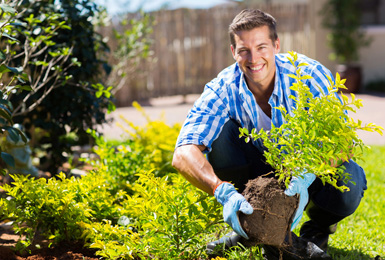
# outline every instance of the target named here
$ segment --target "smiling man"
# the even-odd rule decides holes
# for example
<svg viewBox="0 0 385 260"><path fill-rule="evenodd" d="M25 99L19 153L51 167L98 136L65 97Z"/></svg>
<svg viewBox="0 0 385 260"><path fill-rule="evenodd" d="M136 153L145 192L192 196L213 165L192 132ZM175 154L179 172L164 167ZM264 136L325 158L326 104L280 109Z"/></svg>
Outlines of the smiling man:
<svg viewBox="0 0 385 260"><path fill-rule="evenodd" d="M239 13L229 26L231 51L236 62L222 71L218 76L206 85L202 94L190 111L178 137L172 165L191 183L202 190L215 196L218 202L222 204L224 221L235 231L222 238L207 245L207 252L212 253L216 247L223 248L223 243L227 248L235 245L248 237L239 224L238 213L251 214L254 210L241 194L248 180L269 174L274 170L266 163L263 153L265 148L261 140L248 143L239 137L239 127L270 130L272 124L278 127L283 124L283 116L278 107L283 106L289 112L296 106L290 96L298 94L289 88L296 80L288 76L295 73L295 68L288 60L288 54L280 54L280 43L276 30L276 21L272 16L259 10L246 9ZM301 194L299 206L293 221L292 229L298 224L305 208L310 220L302 225L300 232L303 250L289 250L283 259L330 259L326 252L329 235L336 231L337 222L350 215L357 209L366 188L366 180L364 170L352 160L342 163L351 178L351 182L344 184L351 188L349 192L342 193L329 185L324 185L310 173L301 178L292 181L287 191L288 195ZM327 76L334 78L329 70L318 62L303 55L298 54L298 63L305 63L309 65L301 67L303 73L312 76L305 82L315 97L328 94L327 87L329 83ZM278 259L279 255L274 248L265 246L268 259ZM298 252L302 255L297 258Z"/></svg>

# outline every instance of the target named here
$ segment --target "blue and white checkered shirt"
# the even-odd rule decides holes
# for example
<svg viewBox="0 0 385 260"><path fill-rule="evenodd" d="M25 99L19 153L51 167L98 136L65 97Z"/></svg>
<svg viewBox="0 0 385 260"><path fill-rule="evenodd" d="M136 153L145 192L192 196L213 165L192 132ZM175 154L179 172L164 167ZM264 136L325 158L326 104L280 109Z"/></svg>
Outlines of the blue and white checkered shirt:
<svg viewBox="0 0 385 260"><path fill-rule="evenodd" d="M256 108L257 104L252 92L248 89L244 76L237 63L235 63L218 74L218 76L206 85L202 94L189 112L177 140L176 147L188 144L205 145L207 148L205 152L211 151L211 146L213 142L218 136L225 123L230 119L236 120L242 127L246 127L250 131L254 128L258 128L257 121L258 117L258 113ZM275 127L279 127L284 121L281 111L275 108L283 105L289 113L295 106L294 100L288 97L291 95L297 96L295 91L290 90L290 86L296 81L287 75L296 73L294 68L286 57L290 54L276 54L276 69L275 84L273 92L268 101L271 107L271 120ZM326 75L333 79L331 72L320 63L303 55L298 54L298 63L306 63L310 65L301 67L302 75L311 75L312 79L304 81L309 87L315 97L329 93L326 87L330 85Z"/></svg>

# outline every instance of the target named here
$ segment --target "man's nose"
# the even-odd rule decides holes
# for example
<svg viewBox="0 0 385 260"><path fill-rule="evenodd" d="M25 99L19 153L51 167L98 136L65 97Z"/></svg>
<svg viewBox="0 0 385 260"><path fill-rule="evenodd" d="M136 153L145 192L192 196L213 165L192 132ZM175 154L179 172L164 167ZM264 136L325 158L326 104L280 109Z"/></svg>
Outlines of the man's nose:
<svg viewBox="0 0 385 260"><path fill-rule="evenodd" d="M249 56L249 62L252 63L256 63L258 60L260 55L259 54L257 51L253 50L254 51L250 51Z"/></svg>

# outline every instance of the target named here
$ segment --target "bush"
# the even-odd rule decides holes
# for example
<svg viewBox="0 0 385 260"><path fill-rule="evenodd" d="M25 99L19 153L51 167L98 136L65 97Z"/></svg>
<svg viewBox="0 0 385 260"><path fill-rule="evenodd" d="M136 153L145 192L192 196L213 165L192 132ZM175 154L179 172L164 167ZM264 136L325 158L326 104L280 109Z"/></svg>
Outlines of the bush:
<svg viewBox="0 0 385 260"><path fill-rule="evenodd" d="M81 179L68 178L62 173L58 175L58 179L51 179L47 180L43 178L37 179L31 178L21 175L12 175L14 182L10 185L5 185L1 188L8 193L9 199L1 199L0 203L2 215L13 221L13 225L15 232L21 236L25 236L25 239L18 242L17 248L21 250L36 243L35 238L39 236L51 240L54 245L63 241L72 242L81 240L82 230L78 228L80 222L88 223L101 221L105 219L117 220L119 211L117 206L114 203L114 199L109 193L104 179L97 173L90 173Z"/></svg>
<svg viewBox="0 0 385 260"><path fill-rule="evenodd" d="M98 223L82 225L86 229L85 233L90 242L90 247L98 249L97 254L108 259L132 259L136 258L145 259L198 259L204 254L206 242L205 237L215 229L217 223L221 222L221 208L214 198L197 189L187 182L182 176L173 174L162 177L156 177L149 171L138 175L139 179L133 186L134 194L123 201L122 205L128 215L121 218L118 226L113 226L109 223L102 225Z"/></svg>
<svg viewBox="0 0 385 260"><path fill-rule="evenodd" d="M99 146L95 149L101 159L92 162L95 170L80 178L66 178L62 172L57 179L37 179L14 175L12 185L5 185L4 189L10 197L0 201L1 216L5 219L11 220L17 233L27 237L18 244L18 250L24 249L36 243L35 239L38 235L44 239L48 239L53 245L63 242L86 241L88 246L98 250L98 254L107 259L155 258L160 259L191 259L203 256L207 239L212 238L217 223L222 223L221 206L214 199L191 185L181 176L176 174L174 169L168 172L175 142L180 129L179 124L171 127L160 121L151 121L147 116L148 124L144 127L138 127L128 122L134 130L128 131L131 138L116 147L100 137L96 139ZM91 131L96 138L96 131Z"/></svg>
<svg viewBox="0 0 385 260"><path fill-rule="evenodd" d="M101 70L106 63L100 58L98 53L108 51L107 47L95 30L92 21L98 14L97 5L91 1L69 0L47 0L41 1L29 0L24 2L18 7L21 11L18 15L17 31L12 36L22 43L13 49L14 53L12 60L13 66L21 66L29 73L28 81L34 91L27 93L22 93L12 97L12 101L16 106L15 121L24 125L31 136L38 129L45 133L40 140L31 139L38 142L38 146L48 154L40 164L48 163L47 170L53 174L57 174L57 169L66 159L62 152L72 153L70 149L73 144L67 142L66 136L70 131L77 135L76 144L87 144L92 141L86 132L88 128L95 129L97 125L106 122L105 113L114 108L111 97L108 93L108 88L100 84L102 74ZM101 95L97 95L101 86L106 91Z"/></svg>
<svg viewBox="0 0 385 260"><path fill-rule="evenodd" d="M254 128L250 134L247 128L240 128L241 136L246 136L246 140L261 138L267 149L264 153L266 160L274 169L279 181L285 183L286 188L289 184L292 176L300 176L305 172L314 173L324 184L328 183L341 191L347 190L347 186L338 186L336 181L341 180L345 182L349 181L349 173L344 172L343 166L335 167L350 159L358 160L362 157L365 146L362 140L358 137L357 130L376 132L382 135L383 128L372 123L364 124L359 120L355 121L347 115L347 111L356 112L362 105L362 100L356 99L354 94L351 94L351 100L341 93L342 102L336 94L340 89L347 88L343 85L346 80L336 76L335 83L329 76L328 94L315 98L305 82L313 77L301 74L301 66L308 66L304 63L298 64L296 52L290 52L289 59L297 74L288 75L297 81L289 88L295 91L296 96L289 96L295 101L296 107L290 113L282 106L276 108L282 111L285 123L278 127L273 126L269 132L262 129L258 132Z"/></svg>
<svg viewBox="0 0 385 260"><path fill-rule="evenodd" d="M99 157L96 161L87 160L87 162L97 167L102 168L107 173L106 178L111 185L111 189L116 189L111 193L115 193L119 190L123 190L130 192L130 186L135 182L138 173L151 170L157 176L164 176L170 173L176 173L176 170L172 167L171 163L176 140L181 128L180 124L169 126L161 120L152 121L141 106L137 102L133 102L133 106L140 111L147 121L146 125L142 127L137 126L123 118L127 126L121 126L127 134L127 139L116 145L114 141L107 141L102 136L98 136L95 131L90 131L94 137L97 145L94 151Z"/></svg>

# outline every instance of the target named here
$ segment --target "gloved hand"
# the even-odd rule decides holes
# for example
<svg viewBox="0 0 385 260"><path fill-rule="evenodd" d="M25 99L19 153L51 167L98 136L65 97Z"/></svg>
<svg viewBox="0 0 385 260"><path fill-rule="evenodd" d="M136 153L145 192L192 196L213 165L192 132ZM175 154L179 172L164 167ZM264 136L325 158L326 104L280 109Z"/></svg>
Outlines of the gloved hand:
<svg viewBox="0 0 385 260"><path fill-rule="evenodd" d="M225 222L230 225L235 232L245 238L248 239L247 235L242 228L239 221L238 214L238 210L245 214L249 215L253 213L253 209L252 207L241 194L237 192L234 186L230 183L226 182L222 182L214 191L214 195L218 202L223 205L223 217Z"/></svg>
<svg viewBox="0 0 385 260"><path fill-rule="evenodd" d="M293 222L291 226L291 230L292 230L297 226L301 219L303 214L304 209L307 204L309 199L308 188L313 182L316 178L316 176L312 173L307 173L297 177L293 177L288 187L285 191L284 193L289 196L294 196L295 194L299 194L299 205L294 217Z"/></svg>

